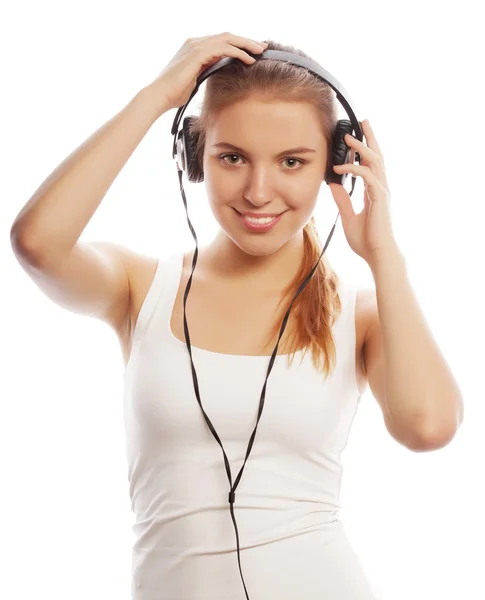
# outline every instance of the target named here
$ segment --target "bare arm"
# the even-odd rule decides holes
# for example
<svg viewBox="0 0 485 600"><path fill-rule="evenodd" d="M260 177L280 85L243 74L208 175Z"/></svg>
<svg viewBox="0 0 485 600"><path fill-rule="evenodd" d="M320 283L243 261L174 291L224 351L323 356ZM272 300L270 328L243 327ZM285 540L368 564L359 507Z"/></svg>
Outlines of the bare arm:
<svg viewBox="0 0 485 600"><path fill-rule="evenodd" d="M116 329L129 325L130 291L130 270L137 254L120 245L107 242L82 243L78 240L114 180L150 127L168 108L164 101L164 88L157 84L141 90L125 107L62 162L42 184L20 212L11 228L11 244L18 262L38 287L55 303L73 312L81 313L104 320Z"/></svg>
<svg viewBox="0 0 485 600"><path fill-rule="evenodd" d="M122 110L89 137L56 168L39 187L17 216L11 230L12 246L26 251L43 260L64 256L73 248L118 174L155 121L167 110L162 90L147 86L140 91Z"/></svg>

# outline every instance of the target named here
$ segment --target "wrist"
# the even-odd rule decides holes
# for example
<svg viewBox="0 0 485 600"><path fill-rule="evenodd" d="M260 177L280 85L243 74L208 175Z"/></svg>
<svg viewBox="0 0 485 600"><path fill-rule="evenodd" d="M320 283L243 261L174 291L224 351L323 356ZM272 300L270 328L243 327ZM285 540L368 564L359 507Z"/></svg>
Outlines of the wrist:
<svg viewBox="0 0 485 600"><path fill-rule="evenodd" d="M405 257L397 245L394 245L388 248L383 249L373 253L367 262L371 270L374 272L380 268L383 265L391 263L394 265L398 265L405 266L406 262Z"/></svg>
<svg viewBox="0 0 485 600"><path fill-rule="evenodd" d="M147 110L152 117L154 122L163 114L172 108L169 103L162 89L152 83L141 89L135 96L134 101L141 104L144 110Z"/></svg>

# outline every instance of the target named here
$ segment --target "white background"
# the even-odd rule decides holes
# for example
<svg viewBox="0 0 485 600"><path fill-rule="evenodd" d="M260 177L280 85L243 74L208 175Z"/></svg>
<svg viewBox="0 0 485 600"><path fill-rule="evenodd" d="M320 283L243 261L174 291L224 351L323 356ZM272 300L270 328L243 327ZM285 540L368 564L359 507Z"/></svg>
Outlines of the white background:
<svg viewBox="0 0 485 600"><path fill-rule="evenodd" d="M354 100L360 121L368 117L384 154L392 198L392 215L396 236L406 259L412 284L429 325L461 387L465 401L465 421L452 443L438 452L414 453L394 442L385 429L379 407L369 391L363 397L343 458L342 521L376 588L385 600L485 598L483 573L485 521L483 514L484 399L483 186L483 31L478 1L384 3L379 1L334 3L213 2L189 3L86 1L82 3L28 0L3 5L0 16L2 65L0 246L2 330L0 442L1 596L10 600L41 597L100 600L129 598L133 515L129 503L122 414L122 357L115 334L102 322L63 310L43 295L17 263L10 246L9 229L17 213L54 168L160 73L186 39L228 31L255 39L272 39L303 49L339 80ZM169 111L154 124L113 184L81 237L82 241L111 240L153 257L194 246L187 223L174 162L170 129L176 111ZM369 267L347 246L340 220L326 255L339 274L365 286L374 284ZM213 238L217 225L205 200L205 186L185 182L190 216L201 246ZM316 215L321 239L325 242L338 210L324 183ZM354 196L356 209L362 209L362 182L359 178ZM202 92L193 100L184 116L196 112Z"/></svg>

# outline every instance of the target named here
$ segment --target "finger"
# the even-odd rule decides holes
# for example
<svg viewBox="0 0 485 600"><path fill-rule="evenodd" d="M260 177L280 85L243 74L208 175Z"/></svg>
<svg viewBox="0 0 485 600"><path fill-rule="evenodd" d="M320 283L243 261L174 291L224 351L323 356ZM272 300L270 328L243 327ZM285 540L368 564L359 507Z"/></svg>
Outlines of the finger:
<svg viewBox="0 0 485 600"><path fill-rule="evenodd" d="M265 49L264 43L254 41L254 40L232 34L228 32L224 33L220 34L219 38L220 37L226 42L232 45L236 46L240 48L244 48L253 53L260 52Z"/></svg>
<svg viewBox="0 0 485 600"><path fill-rule="evenodd" d="M256 59L245 51L235 46L228 44L226 51L225 49L225 54L232 57L237 58L244 62L249 64L253 64L256 60ZM254 54L262 52L261 48L257 51L252 51L253 55Z"/></svg>
<svg viewBox="0 0 485 600"><path fill-rule="evenodd" d="M233 57L238 58L242 61L249 64L253 64L257 60L248 53L254 54L261 54L266 48L251 40L245 40L245 38L238 38L238 36L232 36L224 40L225 47L229 48L229 52L225 51L227 55ZM246 42L242 47L242 42L238 42L239 39Z"/></svg>
<svg viewBox="0 0 485 600"><path fill-rule="evenodd" d="M368 146L378 155L383 159L382 153L373 130L370 124L368 119L366 119L361 123L361 127L365 136L366 141Z"/></svg>
<svg viewBox="0 0 485 600"><path fill-rule="evenodd" d="M344 137L345 143L349 146L356 149L361 157L363 158L366 163L378 165L380 158L376 152L369 147L364 143L359 140L350 134L346 134Z"/></svg>
<svg viewBox="0 0 485 600"><path fill-rule="evenodd" d="M345 222L356 214L353 208L352 201L348 193L343 186L332 183L328 184L330 186L332 195L336 203L341 217L343 222Z"/></svg>
<svg viewBox="0 0 485 600"><path fill-rule="evenodd" d="M338 173L342 173L349 172L361 176L365 183L370 186L374 186L379 187L385 189L380 180L371 170L370 167L351 164L346 163L346 164L334 166L334 170Z"/></svg>
<svg viewBox="0 0 485 600"><path fill-rule="evenodd" d="M266 42L258 40L255 40L251 39L251 41L257 44L262 46L266 49L267 48L269 44Z"/></svg>

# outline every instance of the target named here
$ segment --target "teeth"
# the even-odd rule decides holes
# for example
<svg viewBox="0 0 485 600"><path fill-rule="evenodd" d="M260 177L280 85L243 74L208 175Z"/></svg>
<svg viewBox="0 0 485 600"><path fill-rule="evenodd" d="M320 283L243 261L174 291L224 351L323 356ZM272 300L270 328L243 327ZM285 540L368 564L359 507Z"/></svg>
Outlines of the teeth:
<svg viewBox="0 0 485 600"><path fill-rule="evenodd" d="M275 219L276 217L256 218L247 216L243 217L248 221L252 223L259 224L264 224L269 223Z"/></svg>

